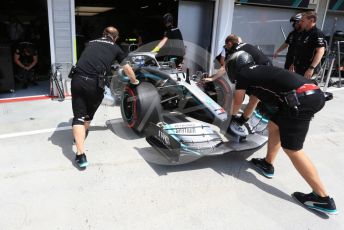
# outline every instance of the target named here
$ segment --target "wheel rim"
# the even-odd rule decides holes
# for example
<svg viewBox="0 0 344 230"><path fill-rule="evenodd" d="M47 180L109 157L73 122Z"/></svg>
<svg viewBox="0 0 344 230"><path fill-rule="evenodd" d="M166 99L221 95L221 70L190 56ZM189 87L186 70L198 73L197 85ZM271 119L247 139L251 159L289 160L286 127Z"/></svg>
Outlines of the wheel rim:
<svg viewBox="0 0 344 230"><path fill-rule="evenodd" d="M126 87L123 94L122 107L123 113L127 123L129 124L127 125L131 128L135 125L137 118L137 103L136 96L134 91L128 87Z"/></svg>
<svg viewBox="0 0 344 230"><path fill-rule="evenodd" d="M229 94L230 90L225 82L221 79L220 79L215 82L214 81L214 86L217 96L217 103L226 110L228 109L227 106L228 106L227 103L228 98L227 94Z"/></svg>

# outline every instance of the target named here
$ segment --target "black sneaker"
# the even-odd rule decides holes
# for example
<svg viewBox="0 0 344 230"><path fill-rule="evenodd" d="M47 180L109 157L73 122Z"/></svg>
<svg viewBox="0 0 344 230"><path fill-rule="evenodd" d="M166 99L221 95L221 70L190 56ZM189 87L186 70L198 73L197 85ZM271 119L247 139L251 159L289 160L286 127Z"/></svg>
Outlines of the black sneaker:
<svg viewBox="0 0 344 230"><path fill-rule="evenodd" d="M273 178L274 174L274 169L273 165L265 161L265 158L254 158L252 159L251 160L252 164L266 177L270 179Z"/></svg>
<svg viewBox="0 0 344 230"><path fill-rule="evenodd" d="M309 194L305 194L300 192L296 192L292 194L292 197L297 201L306 207L312 209L316 210L323 213L333 215L338 214L335 203L333 199L334 198L326 197L321 197L316 194L313 192Z"/></svg>
<svg viewBox="0 0 344 230"><path fill-rule="evenodd" d="M85 141L89 133L89 130L86 130L85 137ZM73 139L73 143L71 144L75 145L76 143L75 139Z"/></svg>
<svg viewBox="0 0 344 230"><path fill-rule="evenodd" d="M75 161L80 168L86 168L88 166L88 162L85 154L84 153L80 155L76 155Z"/></svg>

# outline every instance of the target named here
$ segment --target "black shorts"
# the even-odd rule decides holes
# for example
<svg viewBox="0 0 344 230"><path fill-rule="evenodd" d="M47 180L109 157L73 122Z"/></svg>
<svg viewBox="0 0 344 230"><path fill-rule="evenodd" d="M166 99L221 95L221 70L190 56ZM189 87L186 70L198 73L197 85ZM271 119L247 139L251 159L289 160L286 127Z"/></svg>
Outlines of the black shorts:
<svg viewBox="0 0 344 230"><path fill-rule="evenodd" d="M86 121L92 120L95 113L102 101L104 96L104 90L98 87L97 83L97 79L86 79L76 74L75 74L72 79L71 85L72 101L73 114L75 119L83 119Z"/></svg>
<svg viewBox="0 0 344 230"><path fill-rule="evenodd" d="M300 103L297 114L289 109L285 108L280 109L270 120L276 124L279 128L281 144L283 148L297 151L302 149L309 127L310 122L316 112L320 111L324 107L325 101L324 93L320 90L314 94L309 95L300 97L299 100Z"/></svg>

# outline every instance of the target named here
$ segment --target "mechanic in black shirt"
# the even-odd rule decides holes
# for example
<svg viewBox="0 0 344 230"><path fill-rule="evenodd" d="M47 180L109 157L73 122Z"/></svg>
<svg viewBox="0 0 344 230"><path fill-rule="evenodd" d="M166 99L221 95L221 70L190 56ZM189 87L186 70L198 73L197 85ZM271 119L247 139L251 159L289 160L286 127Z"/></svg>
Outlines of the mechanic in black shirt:
<svg viewBox="0 0 344 230"><path fill-rule="evenodd" d="M230 54L230 50L233 45L233 41L235 38L236 43L240 43L242 42L241 38L236 35L233 34L226 37L225 41L225 45L224 45L222 50L219 56L219 60L221 67L224 66L225 66L225 61L229 55ZM236 36L238 37L235 37Z"/></svg>
<svg viewBox="0 0 344 230"><path fill-rule="evenodd" d="M298 192L293 193L293 197L298 201L307 207L329 214L336 214L337 210L333 199L329 197L327 192L321 181L316 169L303 150L303 144L309 128L310 122L315 113L322 109L325 103L324 95L318 86L314 85L311 81L297 74L291 72L287 70L271 66L255 65L252 56L242 50L232 55L227 62L226 69L229 79L236 84L236 90L239 92L234 99L233 114L236 114L241 106L245 93L249 91L252 98L254 97L270 107L274 108L274 112L270 113L270 119L268 125L269 134L267 156L264 158L253 158L251 162L268 178L272 178L274 173L273 163L281 146L288 156L297 170L314 191L310 194L306 194ZM248 112L252 114L253 110Z"/></svg>
<svg viewBox="0 0 344 230"><path fill-rule="evenodd" d="M261 50L254 46L250 44L242 42L240 37L234 34L230 34L226 39L225 59L226 59L232 54L239 51L244 51L250 54L258 65L272 65L271 61ZM225 71L225 66L223 66L212 76L203 80L206 82L210 82L214 81L220 77L225 76L226 70Z"/></svg>
<svg viewBox="0 0 344 230"><path fill-rule="evenodd" d="M302 15L300 12L299 14L292 16L290 20L294 29L293 31L288 34L288 36L283 44L278 48L274 54L273 58L277 58L278 54L284 50L284 49L288 48L287 54L286 55L286 59L284 67L285 69L289 69L289 67L293 64L294 60L295 49L297 44L298 39L301 35L302 29L299 23L301 19Z"/></svg>
<svg viewBox="0 0 344 230"><path fill-rule="evenodd" d="M17 78L22 84L22 88L27 88L29 82L30 82L34 85L37 85L34 78L35 72L35 66L37 65L38 61L38 57L37 50L34 45L33 43L27 42L20 42L15 50L14 58L14 62L16 65L16 74Z"/></svg>
<svg viewBox="0 0 344 230"><path fill-rule="evenodd" d="M173 59L175 62L176 66L180 66L182 63L184 58L185 52L185 48L181 31L173 26L173 17L171 13L166 13L163 17L164 24L167 29L164 34L163 38L158 44L152 51L153 52L157 52L158 56L166 58L169 60Z"/></svg>
<svg viewBox="0 0 344 230"><path fill-rule="evenodd" d="M295 50L295 56L294 65L291 66L291 69L309 79L313 76L315 69L319 64L325 52L325 46L324 35L322 31L316 27L317 14L313 11L304 12L299 24L304 31L300 36L299 41Z"/></svg>
<svg viewBox="0 0 344 230"><path fill-rule="evenodd" d="M242 42L240 37L234 34L232 34L228 36L226 40L228 41L226 47L227 47L227 51L226 58L236 52L240 51L244 51L250 54L258 65L272 65L271 61L261 50L254 46L250 44ZM226 73L225 66L224 66L219 69L217 73L212 76L208 78L202 79L206 82L211 82L219 78L220 77L225 76ZM256 107L257 103L256 101L251 99L251 96L250 98L247 107L253 108L254 109ZM242 118L249 119L250 115L245 112ZM236 90L233 97L237 97L237 91ZM233 131L238 128L237 127L233 127Z"/></svg>
<svg viewBox="0 0 344 230"><path fill-rule="evenodd" d="M131 84L138 84L135 74L129 64L122 63L125 57L124 53L116 43L115 43L118 38L119 34L117 29L113 27L106 27L103 32L103 37L89 42L89 44L82 54L76 65L72 78L71 86L72 98L72 105L74 117L73 120L73 133L76 144L77 150L75 161L80 168L85 168L88 164L86 156L84 153L84 141L88 133L88 129L95 113L101 103L104 96L104 76L111 74L111 66L116 60L119 63L123 64L123 70L130 79Z"/></svg>

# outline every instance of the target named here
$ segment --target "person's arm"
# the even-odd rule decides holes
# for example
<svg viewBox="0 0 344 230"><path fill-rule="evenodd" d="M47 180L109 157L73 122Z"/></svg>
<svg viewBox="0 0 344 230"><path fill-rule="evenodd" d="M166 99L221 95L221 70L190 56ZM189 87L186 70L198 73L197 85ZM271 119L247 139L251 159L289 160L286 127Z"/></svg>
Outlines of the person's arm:
<svg viewBox="0 0 344 230"><path fill-rule="evenodd" d="M219 78L223 76L224 76L224 75L226 72L225 68L223 65L215 74L207 78L205 78L202 80L206 82L210 82L214 81Z"/></svg>
<svg viewBox="0 0 344 230"><path fill-rule="evenodd" d="M304 75L307 79L309 79L313 76L315 67L319 64L325 52L325 47L318 47L320 48L316 48L316 53L313 59L311 64L307 70Z"/></svg>
<svg viewBox="0 0 344 230"><path fill-rule="evenodd" d="M169 38L165 36L158 44L152 51L154 52L158 52L166 43L168 39Z"/></svg>
<svg viewBox="0 0 344 230"><path fill-rule="evenodd" d="M135 74L133 70L129 64L125 64L123 67L123 70L127 77L128 76L129 78L131 83L135 85L136 85L140 82L137 79Z"/></svg>
<svg viewBox="0 0 344 230"><path fill-rule="evenodd" d="M289 46L289 44L285 43L283 43L275 52L273 56L273 58L277 58L278 54Z"/></svg>
<svg viewBox="0 0 344 230"><path fill-rule="evenodd" d="M33 57L33 61L27 68L29 71L31 69L37 64L38 60L38 56L36 55L34 56Z"/></svg>
<svg viewBox="0 0 344 230"><path fill-rule="evenodd" d="M16 65L23 69L26 69L27 67L21 63L20 59L20 55L16 53L14 55L14 61Z"/></svg>
<svg viewBox="0 0 344 230"><path fill-rule="evenodd" d="M225 64L226 51L225 47L224 47L221 52L220 57L220 64L222 68Z"/></svg>
<svg viewBox="0 0 344 230"><path fill-rule="evenodd" d="M226 57L222 56L220 58L220 65L223 67L225 64L225 58Z"/></svg>

